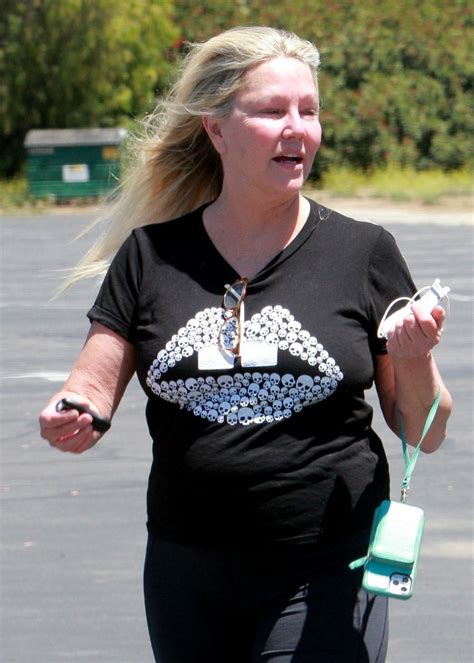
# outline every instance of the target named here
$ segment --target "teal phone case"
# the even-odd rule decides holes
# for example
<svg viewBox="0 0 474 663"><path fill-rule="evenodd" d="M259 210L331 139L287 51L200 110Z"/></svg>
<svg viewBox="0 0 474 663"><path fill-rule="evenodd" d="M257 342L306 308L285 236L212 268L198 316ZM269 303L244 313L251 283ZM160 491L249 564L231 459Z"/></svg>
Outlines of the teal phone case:
<svg viewBox="0 0 474 663"><path fill-rule="evenodd" d="M367 559L365 566L363 578L363 587L369 592L400 599L408 599L412 596L416 577L418 561L425 520L424 513L421 508L398 502L386 500L378 507L374 515Z"/></svg>

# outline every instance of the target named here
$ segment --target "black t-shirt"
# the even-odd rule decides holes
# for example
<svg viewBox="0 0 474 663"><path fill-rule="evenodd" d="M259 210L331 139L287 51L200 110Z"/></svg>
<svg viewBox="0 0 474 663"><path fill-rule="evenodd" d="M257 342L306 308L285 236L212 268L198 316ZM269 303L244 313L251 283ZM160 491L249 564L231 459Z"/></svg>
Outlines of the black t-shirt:
<svg viewBox="0 0 474 663"><path fill-rule="evenodd" d="M374 509L389 493L388 467L382 444L371 428L372 410L363 396L374 380L374 356L385 352L385 343L376 337L376 328L386 307L395 297L414 293L414 284L392 236L378 225L355 221L310 201L311 213L299 235L249 282L244 301L244 358L222 367L217 345L223 319L222 299L226 287L240 277L213 245L202 222L203 207L176 220L135 229L115 257L89 316L127 339L137 350L137 375L148 398L146 416L153 443L153 459L148 488L148 526L151 531L177 542L279 546L337 546L369 528Z"/></svg>

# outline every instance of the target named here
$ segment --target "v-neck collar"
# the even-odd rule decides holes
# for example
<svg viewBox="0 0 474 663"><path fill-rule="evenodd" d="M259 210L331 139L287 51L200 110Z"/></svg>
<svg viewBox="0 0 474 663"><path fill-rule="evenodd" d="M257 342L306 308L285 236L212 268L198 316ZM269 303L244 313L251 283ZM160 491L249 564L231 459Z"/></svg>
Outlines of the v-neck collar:
<svg viewBox="0 0 474 663"><path fill-rule="evenodd" d="M307 199L310 205L310 211L304 224L296 236L291 240L289 244L278 253L249 280L249 284L258 281L266 276L268 272L274 269L292 255L307 241L319 224L325 218L324 214L318 214L320 206L313 200ZM210 262L211 262L217 271L230 281L243 277L228 262L217 248L208 233L205 227L203 217L205 209L212 203L207 203L195 211L198 217L197 221L205 250Z"/></svg>

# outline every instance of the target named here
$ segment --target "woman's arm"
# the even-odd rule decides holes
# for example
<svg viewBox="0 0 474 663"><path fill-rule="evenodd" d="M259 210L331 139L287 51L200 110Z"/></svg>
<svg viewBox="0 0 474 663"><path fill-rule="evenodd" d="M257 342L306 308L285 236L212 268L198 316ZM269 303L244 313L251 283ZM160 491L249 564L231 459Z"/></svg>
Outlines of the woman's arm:
<svg viewBox="0 0 474 663"><path fill-rule="evenodd" d="M388 355L377 355L375 381L378 395L384 417L388 425L396 434L400 435L397 413L397 408L401 415L408 444L416 445L420 439L426 418L440 388L441 391L440 404L435 418L422 444L422 451L433 452L440 446L446 434L446 424L450 414L452 405L451 397L442 380L431 352L433 348L440 341L444 312L441 307L436 307L431 314L424 313L415 303L411 311L388 336L387 345Z"/></svg>
<svg viewBox="0 0 474 663"><path fill-rule="evenodd" d="M51 445L63 451L81 453L94 445L102 435L92 429L90 414L79 415L76 410L69 410L58 413L55 408L57 401L65 397L71 397L86 405L103 416L112 417L135 370L135 351L132 345L116 333L97 322L93 322L84 346L62 390L54 395L45 409L41 412L39 420L42 437L48 440Z"/></svg>

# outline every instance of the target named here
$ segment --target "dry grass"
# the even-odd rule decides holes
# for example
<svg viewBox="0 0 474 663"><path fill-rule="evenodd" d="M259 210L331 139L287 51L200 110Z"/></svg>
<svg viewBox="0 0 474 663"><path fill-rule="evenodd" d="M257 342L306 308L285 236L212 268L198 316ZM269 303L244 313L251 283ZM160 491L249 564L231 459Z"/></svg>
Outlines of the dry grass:
<svg viewBox="0 0 474 663"><path fill-rule="evenodd" d="M473 193L473 173L471 169L467 168L451 172L444 172L440 170L423 171L419 172L412 169L403 169L388 167L369 173L365 173L344 168L335 169L325 174L318 188L333 196L346 197L382 198L396 202L415 202L427 205L439 203L441 199L448 197L455 197L470 198Z"/></svg>

